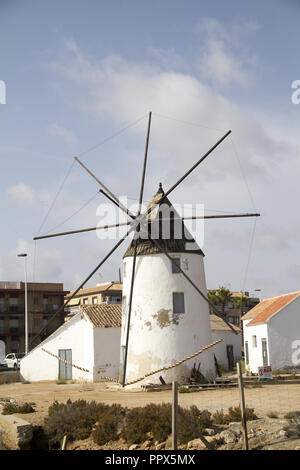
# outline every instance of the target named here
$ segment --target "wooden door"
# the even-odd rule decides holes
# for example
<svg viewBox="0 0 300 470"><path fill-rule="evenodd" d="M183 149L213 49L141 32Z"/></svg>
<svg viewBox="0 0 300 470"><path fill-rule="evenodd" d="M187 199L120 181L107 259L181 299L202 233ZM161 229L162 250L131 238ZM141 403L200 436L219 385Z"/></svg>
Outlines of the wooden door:
<svg viewBox="0 0 300 470"><path fill-rule="evenodd" d="M57 377L61 380L68 380L72 379L72 365L71 367L72 359L72 350L70 349L61 349L58 354L60 359L62 359L63 360L59 360L59 377ZM68 361L67 363L63 361Z"/></svg>

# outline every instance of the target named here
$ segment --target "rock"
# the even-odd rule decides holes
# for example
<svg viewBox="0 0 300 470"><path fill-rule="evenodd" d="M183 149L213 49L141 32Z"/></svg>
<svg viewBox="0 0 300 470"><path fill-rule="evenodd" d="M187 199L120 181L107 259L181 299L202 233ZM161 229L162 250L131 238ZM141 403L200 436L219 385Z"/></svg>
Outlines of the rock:
<svg viewBox="0 0 300 470"><path fill-rule="evenodd" d="M166 441L165 442L165 450L171 450L172 448L172 435L169 435Z"/></svg>
<svg viewBox="0 0 300 470"><path fill-rule="evenodd" d="M237 436L235 432L231 430L225 430L220 433L220 437L223 439L226 444L233 443L237 442Z"/></svg>
<svg viewBox="0 0 300 470"><path fill-rule="evenodd" d="M190 441L187 443L187 449L192 449L205 450L206 448L205 444L199 439L195 439Z"/></svg>
<svg viewBox="0 0 300 470"><path fill-rule="evenodd" d="M161 450L165 448L166 442L162 442L164 443L160 443L155 446L155 450Z"/></svg>
<svg viewBox="0 0 300 470"><path fill-rule="evenodd" d="M285 430L283 429L279 431L278 436L281 437L288 437L288 432Z"/></svg>
<svg viewBox="0 0 300 470"><path fill-rule="evenodd" d="M141 450L147 450L151 447L152 443L150 440L148 440L144 442L140 447Z"/></svg>
<svg viewBox="0 0 300 470"><path fill-rule="evenodd" d="M2 441L10 450L28 449L30 448L30 444L33 438L33 428L32 424L14 415L2 415L0 409L0 427L2 430Z"/></svg>
<svg viewBox="0 0 300 470"><path fill-rule="evenodd" d="M216 434L216 430L211 428L206 428L204 431L204 435L207 436L214 436Z"/></svg>
<svg viewBox="0 0 300 470"><path fill-rule="evenodd" d="M138 444L132 444L129 448L129 450L134 450L138 449L139 445L138 447Z"/></svg>

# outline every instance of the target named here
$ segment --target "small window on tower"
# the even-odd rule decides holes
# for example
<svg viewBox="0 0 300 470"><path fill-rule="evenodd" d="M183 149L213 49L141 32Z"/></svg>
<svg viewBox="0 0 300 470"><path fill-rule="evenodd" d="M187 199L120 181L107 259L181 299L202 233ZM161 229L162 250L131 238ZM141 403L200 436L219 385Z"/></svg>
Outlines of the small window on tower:
<svg viewBox="0 0 300 470"><path fill-rule="evenodd" d="M185 313L185 306L184 297L184 293L173 292L173 313L177 314L184 313Z"/></svg>
<svg viewBox="0 0 300 470"><path fill-rule="evenodd" d="M178 273L182 272L180 270L180 259L179 257L177 258L173 258L172 261L172 273Z"/></svg>

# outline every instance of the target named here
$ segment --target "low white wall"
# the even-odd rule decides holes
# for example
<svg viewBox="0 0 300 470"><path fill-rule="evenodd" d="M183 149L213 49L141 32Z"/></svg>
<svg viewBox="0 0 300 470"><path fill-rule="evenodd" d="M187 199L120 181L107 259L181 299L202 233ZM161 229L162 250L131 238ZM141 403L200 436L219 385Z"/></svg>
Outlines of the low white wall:
<svg viewBox="0 0 300 470"><path fill-rule="evenodd" d="M228 370L228 363L227 352L226 345L233 345L234 364L241 359L242 355L241 344L241 338L240 334L235 334L234 332L226 331L212 330L212 340L213 342L221 338L223 341L212 348L212 352L215 354L218 364L222 366L224 369Z"/></svg>
<svg viewBox="0 0 300 470"><path fill-rule="evenodd" d="M100 379L102 377L108 377L116 379L119 379L120 357L120 347L121 327L117 328L94 328L94 351L95 357L94 376L94 380Z"/></svg>
<svg viewBox="0 0 300 470"><path fill-rule="evenodd" d="M72 367L72 379L93 381L93 367L94 363L93 359L94 351L93 325L81 314L79 314L69 320L21 360L20 367L21 377L25 380L32 382L36 381L57 380L59 372L59 363L58 359L48 354L41 349L44 348L57 356L59 349L72 349L72 363L80 367L87 369L90 373Z"/></svg>

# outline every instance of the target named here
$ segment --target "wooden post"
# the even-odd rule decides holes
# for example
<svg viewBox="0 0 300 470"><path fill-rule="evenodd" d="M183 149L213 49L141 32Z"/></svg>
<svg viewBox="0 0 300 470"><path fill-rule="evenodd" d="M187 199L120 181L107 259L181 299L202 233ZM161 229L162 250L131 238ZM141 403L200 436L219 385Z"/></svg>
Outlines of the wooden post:
<svg viewBox="0 0 300 470"><path fill-rule="evenodd" d="M172 385L172 450L177 450L177 435L178 415L178 382L173 380Z"/></svg>
<svg viewBox="0 0 300 470"><path fill-rule="evenodd" d="M67 435L64 435L62 443L61 450L66 450Z"/></svg>
<svg viewBox="0 0 300 470"><path fill-rule="evenodd" d="M247 425L246 416L245 404L244 391L243 380L241 363L237 362L238 383L239 383L240 398L241 414L243 431L244 445L244 450L248 450L249 449L248 444Z"/></svg>

